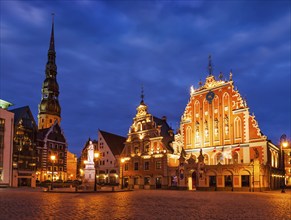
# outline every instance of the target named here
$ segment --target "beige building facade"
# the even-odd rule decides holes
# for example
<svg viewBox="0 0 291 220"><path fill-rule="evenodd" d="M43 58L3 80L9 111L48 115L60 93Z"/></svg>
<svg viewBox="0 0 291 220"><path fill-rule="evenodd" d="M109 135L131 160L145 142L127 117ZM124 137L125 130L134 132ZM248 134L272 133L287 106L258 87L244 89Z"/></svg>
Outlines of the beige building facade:
<svg viewBox="0 0 291 220"><path fill-rule="evenodd" d="M67 180L73 180L77 179L77 155L72 153L68 151L67 152Z"/></svg>
<svg viewBox="0 0 291 220"><path fill-rule="evenodd" d="M3 100L0 99L0 186L3 187L11 187L12 185L13 180L12 171L13 173L12 166L12 162L13 144L14 122L14 113L11 112L6 109L12 104Z"/></svg>

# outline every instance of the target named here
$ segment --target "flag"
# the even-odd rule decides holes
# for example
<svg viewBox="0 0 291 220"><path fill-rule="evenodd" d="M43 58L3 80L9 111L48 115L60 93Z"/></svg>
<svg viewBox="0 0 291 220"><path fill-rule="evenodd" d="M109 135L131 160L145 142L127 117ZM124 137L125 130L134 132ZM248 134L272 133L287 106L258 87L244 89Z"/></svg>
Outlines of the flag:
<svg viewBox="0 0 291 220"><path fill-rule="evenodd" d="M213 152L216 152L216 147L214 147Z"/></svg>
<svg viewBox="0 0 291 220"><path fill-rule="evenodd" d="M238 146L233 149L233 151L240 151L240 143Z"/></svg>

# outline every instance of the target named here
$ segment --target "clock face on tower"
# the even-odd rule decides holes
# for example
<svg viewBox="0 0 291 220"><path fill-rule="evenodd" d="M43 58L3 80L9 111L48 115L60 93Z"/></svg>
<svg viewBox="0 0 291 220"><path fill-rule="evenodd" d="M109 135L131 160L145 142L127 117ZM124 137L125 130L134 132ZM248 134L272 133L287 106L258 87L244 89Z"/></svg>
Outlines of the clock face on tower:
<svg viewBox="0 0 291 220"><path fill-rule="evenodd" d="M212 101L213 100L215 95L214 92L210 91L209 91L206 96L206 99L209 103L210 105Z"/></svg>

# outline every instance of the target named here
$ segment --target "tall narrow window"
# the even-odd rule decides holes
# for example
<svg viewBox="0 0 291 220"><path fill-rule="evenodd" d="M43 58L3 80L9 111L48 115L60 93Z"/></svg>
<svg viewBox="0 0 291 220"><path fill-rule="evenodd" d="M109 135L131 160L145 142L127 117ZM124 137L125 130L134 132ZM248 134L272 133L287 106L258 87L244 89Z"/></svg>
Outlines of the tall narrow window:
<svg viewBox="0 0 291 220"><path fill-rule="evenodd" d="M192 137L191 136L192 130L190 126L188 126L186 130L187 135L186 136L186 141L187 145L191 145L193 143L191 141Z"/></svg>
<svg viewBox="0 0 291 220"><path fill-rule="evenodd" d="M138 162L135 162L134 165L134 170L138 170Z"/></svg>
<svg viewBox="0 0 291 220"><path fill-rule="evenodd" d="M236 117L234 121L234 134L235 138L241 138L242 136L241 120L239 117Z"/></svg>
<svg viewBox="0 0 291 220"><path fill-rule="evenodd" d="M144 164L144 170L149 170L149 162L147 160Z"/></svg>

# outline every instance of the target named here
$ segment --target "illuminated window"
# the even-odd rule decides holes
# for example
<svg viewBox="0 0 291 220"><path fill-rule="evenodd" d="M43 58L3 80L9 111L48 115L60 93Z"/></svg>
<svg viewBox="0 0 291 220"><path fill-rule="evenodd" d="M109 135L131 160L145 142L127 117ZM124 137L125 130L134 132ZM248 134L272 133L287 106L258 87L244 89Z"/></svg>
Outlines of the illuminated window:
<svg viewBox="0 0 291 220"><path fill-rule="evenodd" d="M241 120L239 117L236 117L234 121L234 134L235 138L241 138L242 136Z"/></svg>
<svg viewBox="0 0 291 220"><path fill-rule="evenodd" d="M216 157L216 164L220 163L223 164L223 154L219 152L218 154L217 152L215 159Z"/></svg>
<svg viewBox="0 0 291 220"><path fill-rule="evenodd" d="M191 136L192 130L190 126L188 126L186 130L186 141L187 145L191 145L191 143L192 137Z"/></svg>
<svg viewBox="0 0 291 220"><path fill-rule="evenodd" d="M234 151L232 153L232 163L238 163L238 153Z"/></svg>
<svg viewBox="0 0 291 220"><path fill-rule="evenodd" d="M144 151L147 153L149 152L149 147L150 147L148 142L147 144L146 142Z"/></svg>
<svg viewBox="0 0 291 220"><path fill-rule="evenodd" d="M162 165L161 161L156 161L156 169L161 169L162 168L161 165Z"/></svg>
<svg viewBox="0 0 291 220"><path fill-rule="evenodd" d="M202 155L204 156L204 162L207 166L209 162L209 158L207 154Z"/></svg>
<svg viewBox="0 0 291 220"><path fill-rule="evenodd" d="M129 170L129 164L127 163L125 163L125 168L124 166L125 171Z"/></svg>

